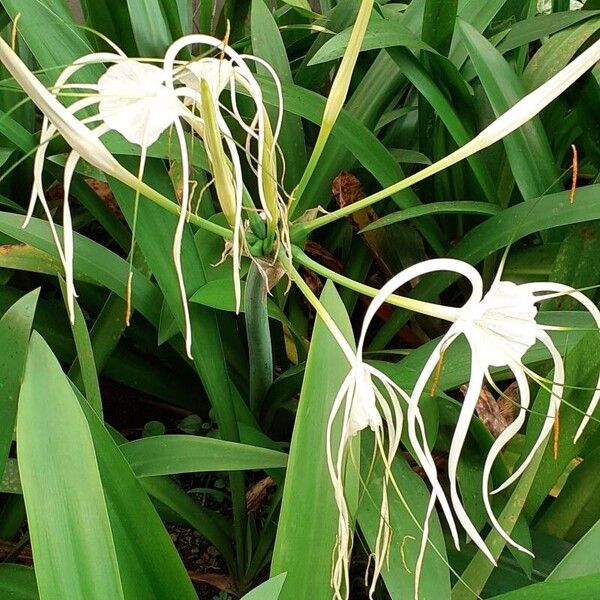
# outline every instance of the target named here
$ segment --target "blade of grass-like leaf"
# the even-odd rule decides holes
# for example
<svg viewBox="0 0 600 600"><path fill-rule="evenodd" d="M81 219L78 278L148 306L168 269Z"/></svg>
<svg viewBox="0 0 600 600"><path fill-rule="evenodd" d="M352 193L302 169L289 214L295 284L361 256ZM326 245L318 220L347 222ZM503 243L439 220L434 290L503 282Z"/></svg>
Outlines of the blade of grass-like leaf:
<svg viewBox="0 0 600 600"><path fill-rule="evenodd" d="M318 318L314 329L291 445L281 510L271 569L272 575L288 572L281 596L282 600L323 599L331 598L332 555L337 533L338 514L326 458L326 431L329 414L339 386L349 369L344 354L322 320ZM332 284L327 284L321 296L321 301L348 340L353 340L351 327L343 304Z"/></svg>
<svg viewBox="0 0 600 600"><path fill-rule="evenodd" d="M0 592L3 598L7 600L39 600L34 570L32 567L14 564L5 563L0 565Z"/></svg>
<svg viewBox="0 0 600 600"><path fill-rule="evenodd" d="M488 26L503 7L508 0L489 0L483 3L478 0L466 0L460 3L458 13L458 17L462 20L470 24L479 32L485 31ZM467 50L463 44L457 28L451 44L450 59L460 70L468 56Z"/></svg>
<svg viewBox="0 0 600 600"><path fill-rule="evenodd" d="M489 599L491 600L563 600L567 598L576 598L579 600L594 600L600 596L600 575L595 574L584 577L571 579L558 582L553 581L540 583L529 586L504 594Z"/></svg>
<svg viewBox="0 0 600 600"><path fill-rule="evenodd" d="M282 588L286 577L286 572L270 579L248 593L240 600L278 600Z"/></svg>
<svg viewBox="0 0 600 600"><path fill-rule="evenodd" d="M545 43L541 47L532 58L528 64L523 75L524 81L528 91L534 89L542 84L568 64L576 53L600 28L600 18L595 18L575 27L558 33L553 36Z"/></svg>
<svg viewBox="0 0 600 600"><path fill-rule="evenodd" d="M74 299L74 313L75 319L71 326L76 349L77 357L70 370L81 374L81 391L84 392L87 400L100 417L102 417L103 412L101 395L91 342L85 319L78 302ZM67 294L65 281L60 277L60 285L65 305L67 301Z"/></svg>
<svg viewBox="0 0 600 600"><path fill-rule="evenodd" d="M2 5L14 21L16 15L20 14L18 25L19 33L42 67L48 70L46 77L46 83L53 83L63 67L79 57L92 52L92 48L85 37L85 32L77 26L65 3L61 0L45 0L41 2L37 0L1 0ZM96 69L96 73L102 72Z"/></svg>
<svg viewBox="0 0 600 600"><path fill-rule="evenodd" d="M25 364L32 325L39 294L38 289L20 298L2 317L0 321L0 346L3 350L0 356L0 477L4 474L7 460L12 442L20 387Z"/></svg>
<svg viewBox="0 0 600 600"><path fill-rule="evenodd" d="M73 391L58 362L41 336L35 332L31 339L19 404L17 427L18 458L40 597L44 600L53 598L124 599L116 553L98 466L88 425Z"/></svg>
<svg viewBox="0 0 600 600"><path fill-rule="evenodd" d="M444 57L448 55L455 28L458 5L458 0L426 0L424 11L421 38ZM427 97L421 92L418 102L418 116L419 150L432 159L436 154L434 147L438 111ZM431 70L433 57L429 56L426 52L420 52L420 61L416 62L425 70ZM434 187L434 181L424 183L423 191L424 195L430 195ZM495 197L489 194L493 188L489 186L483 188L489 200ZM414 57L411 53L409 59Z"/></svg>
<svg viewBox="0 0 600 600"><path fill-rule="evenodd" d="M473 137L465 127L461 118L455 110L450 101L415 57L405 49L393 49L388 52L404 74L426 100L430 103L436 114L442 121L452 136L457 145L461 146L470 141ZM484 193L490 202L497 203L497 193L489 171L480 155L472 155L467 159Z"/></svg>
<svg viewBox="0 0 600 600"><path fill-rule="evenodd" d="M568 553L548 576L547 581L556 581L569 580L587 575L598 574L600 571L600 556L598 552L598 548L600 543L600 521L597 521ZM597 467L598 461L596 460L595 466Z"/></svg>
<svg viewBox="0 0 600 600"><path fill-rule="evenodd" d="M171 597L183 600L195 600L197 596L174 544L144 490L136 478L120 450L96 413L83 397L77 396L89 427L98 463L98 467L107 503L109 520L113 534L125 597L129 600L160 600Z"/></svg>
<svg viewBox="0 0 600 600"><path fill-rule="evenodd" d="M503 54L527 44L558 32L579 22L599 15L600 11L570 11L568 12L556 13L544 15L537 15L514 24L511 28L507 36L498 44L497 49Z"/></svg>
<svg viewBox="0 0 600 600"><path fill-rule="evenodd" d="M293 83L292 73L287 57L286 50L277 25L269 9L263 0L253 0L251 11L251 26L252 48L254 54L266 61L273 67L281 82L289 84ZM284 185L287 190L291 190L299 182L306 165L306 150L302 125L300 118L290 113L285 112L283 119L279 142L285 161L285 172ZM264 67L257 65L257 72L266 75ZM272 122L276 121L276 112L272 109L270 113Z"/></svg>
<svg viewBox="0 0 600 600"><path fill-rule="evenodd" d="M422 40L409 29L402 26L401 22L378 19L372 19L367 28L361 49L363 51L401 46L416 50L424 50L430 52L435 52L432 46ZM335 60L342 57L349 42L352 28L348 28L332 37L318 50L307 65L314 66Z"/></svg>
<svg viewBox="0 0 600 600"><path fill-rule="evenodd" d="M103 246L75 232L74 237L75 252L74 257L75 279L82 273L125 299L126 293L126 285L129 267L127 262ZM58 255L47 222L33 218L26 229L22 229L23 217L10 213L0 212L0 231L15 239L39 249L56 259ZM161 297L160 291L138 271L134 269L132 292L132 303L135 309L140 311L151 323L158 325L160 313ZM62 228L57 226L58 235L62 237Z"/></svg>
<svg viewBox="0 0 600 600"><path fill-rule="evenodd" d="M558 174L548 139L538 116L534 118L503 140L512 173L524 199L534 198L551 191L557 191L555 182ZM525 94L524 86L501 54L474 28L466 22L460 22L459 26L465 45L496 116L498 116L516 104Z"/></svg>
<svg viewBox="0 0 600 600"><path fill-rule="evenodd" d="M122 50L129 56L135 56L137 52L130 19L126 4L122 2L115 3L110 0L80 0L80 2L86 25L103 34L113 41L118 43ZM99 39L90 34L92 44L96 44L99 51L102 43Z"/></svg>
<svg viewBox="0 0 600 600"><path fill-rule="evenodd" d="M414 569L419 551L422 533L420 525L424 522L429 500L429 493L424 483L408 465L402 456L397 456L391 467L393 476L412 514L408 512L406 506L398 497L395 491L389 490L390 514L390 525L393 532L389 566L381 572L390 597L396 599L414 597ZM373 455L373 438L371 434L362 436L361 453L362 480L367 484L359 507L358 522L361 530L370 548L374 549L380 520L381 486L384 474L381 461L376 461L374 468L370 471ZM445 562L445 545L442 530L436 513L430 519L429 541L442 553L443 559L429 545L426 551L423 564L423 573L419 593L419 598L435 598L439 600L448 600L450 596L450 585L449 572ZM415 524L413 516L418 520Z"/></svg>
<svg viewBox="0 0 600 600"><path fill-rule="evenodd" d="M385 216L364 227L360 232L364 233L368 231L391 225L391 224L419 217L424 215L437 214L479 214L491 216L501 212L500 208L487 202L465 201L458 201L454 202L436 202L421 206L408 208L402 211L395 212Z"/></svg>
<svg viewBox="0 0 600 600"><path fill-rule="evenodd" d="M197 472L270 469L286 467L287 455L270 449L211 438L189 435L163 435L145 438L121 445L120 448L135 474L139 477Z"/></svg>
<svg viewBox="0 0 600 600"><path fill-rule="evenodd" d="M166 49L173 40L170 30L168 19L163 9L162 3L158 0L127 0L127 4L130 16L134 37L141 56L159 57L163 55Z"/></svg>

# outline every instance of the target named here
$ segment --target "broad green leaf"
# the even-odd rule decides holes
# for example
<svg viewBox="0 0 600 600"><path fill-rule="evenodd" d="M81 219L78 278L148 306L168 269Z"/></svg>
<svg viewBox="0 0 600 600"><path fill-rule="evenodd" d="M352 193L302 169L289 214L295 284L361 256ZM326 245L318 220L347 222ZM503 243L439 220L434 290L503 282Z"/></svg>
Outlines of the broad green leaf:
<svg viewBox="0 0 600 600"><path fill-rule="evenodd" d="M478 32L483 33L506 3L508 0L489 0L485 2L478 0L464 0L459 3L458 17L463 21L467 22ZM468 53L461 39L459 27L457 28L453 37L450 55L450 60L460 69L468 57Z"/></svg>
<svg viewBox="0 0 600 600"><path fill-rule="evenodd" d="M573 578L596 574L600 573L600 555L598 552L598 545L600 542L600 521L597 521L569 552L556 567L548 577L547 581L555 581L570 580Z"/></svg>
<svg viewBox="0 0 600 600"><path fill-rule="evenodd" d="M63 0L46 0L42 3L38 0L1 0L2 5L13 20L19 13L18 32L42 67L49 70L44 75L47 83L54 83L60 71L77 58L93 51L92 47L86 39L84 30L77 25ZM86 73L94 72L99 75L100 70L92 68Z"/></svg>
<svg viewBox="0 0 600 600"><path fill-rule="evenodd" d="M79 394L78 399L90 429L108 509L108 513L123 585L124 597L128 600L161 600L170 597L186 600L195 600L197 596L174 544L142 486L137 480L121 451L90 404Z"/></svg>
<svg viewBox="0 0 600 600"><path fill-rule="evenodd" d="M594 18L580 25L558 33L551 37L536 53L528 64L523 76L528 91L534 89L545 82L567 65L582 45L600 29L600 18Z"/></svg>
<svg viewBox="0 0 600 600"><path fill-rule="evenodd" d="M409 29L398 22L378 19L372 19L369 24L362 44L361 51L402 46L415 50L422 50L430 52L435 52L431 46L421 40ZM342 57L348 44L352 29L348 28L328 40L316 53L308 64L311 66L335 60Z"/></svg>
<svg viewBox="0 0 600 600"><path fill-rule="evenodd" d="M538 15L518 22L513 25L504 39L498 44L497 49L504 54L509 51L558 32L576 23L598 15L600 11L570 11L545 15Z"/></svg>
<svg viewBox="0 0 600 600"><path fill-rule="evenodd" d="M0 347L2 351L0 355L0 477L4 474L13 438L19 393L26 359L32 325L40 290L36 290L20 298L2 317L0 321Z"/></svg>
<svg viewBox="0 0 600 600"><path fill-rule="evenodd" d="M176 474L181 473L265 469L286 467L287 455L270 449L211 438L191 435L162 435L145 438L124 444L120 448L135 474L139 477Z"/></svg>
<svg viewBox="0 0 600 600"><path fill-rule="evenodd" d="M0 594L4 600L39 600L34 570L33 567L29 567L15 564L4 563L0 565Z"/></svg>
<svg viewBox="0 0 600 600"><path fill-rule="evenodd" d="M90 600L124 599L116 552L92 438L83 411L58 362L41 336L34 332L31 339L20 397L17 424L17 443L19 467L39 591L42 600L67 597Z"/></svg>
<svg viewBox="0 0 600 600"><path fill-rule="evenodd" d="M570 598L581 600L596 600L600 595L600 575L595 574L583 577L565 580L556 582L552 581L540 583L529 586L504 594L489 599L491 600L563 600Z"/></svg>
<svg viewBox="0 0 600 600"><path fill-rule="evenodd" d="M126 285L129 267L127 261L103 246L75 232L74 237L74 260L75 280L82 278L93 281L109 289L124 299L126 295ZM47 222L33 218L27 228L22 229L23 217L15 214L0 212L0 231L15 239L39 249L57 259L58 254ZM132 303L135 309L140 311L151 323L157 325L159 321L161 298L160 291L140 272L134 269L132 292ZM57 226L58 235L62 237L62 227Z"/></svg>
<svg viewBox="0 0 600 600"><path fill-rule="evenodd" d="M137 54L137 50L134 38L130 19L126 4L122 2L115 3L110 0L81 0L81 6L85 21L88 26L105 35L111 40L119 44L120 48L129 56L133 56ZM100 40L91 35L91 43L96 43L99 49L101 45Z"/></svg>
<svg viewBox="0 0 600 600"><path fill-rule="evenodd" d="M281 600L330 600L332 596L331 581L332 555L337 533L338 514L326 458L326 433L329 414L339 386L349 370L344 354L322 320L318 317L314 330L292 437L282 503L271 569L272 576L288 572L281 596ZM352 330L342 302L332 284L327 284L321 295L322 303L347 339L352 340Z"/></svg>
<svg viewBox="0 0 600 600"><path fill-rule="evenodd" d="M422 206L408 208L404 210L392 213L373 222L361 230L361 233L387 226L396 223L426 215L433 214L473 214L494 215L499 213L500 209L496 206L486 202L464 201L458 201L454 202L435 202Z"/></svg>
<svg viewBox="0 0 600 600"><path fill-rule="evenodd" d="M286 577L286 573L281 573L281 574L270 579L265 582L245 595L241 600L278 600Z"/></svg>

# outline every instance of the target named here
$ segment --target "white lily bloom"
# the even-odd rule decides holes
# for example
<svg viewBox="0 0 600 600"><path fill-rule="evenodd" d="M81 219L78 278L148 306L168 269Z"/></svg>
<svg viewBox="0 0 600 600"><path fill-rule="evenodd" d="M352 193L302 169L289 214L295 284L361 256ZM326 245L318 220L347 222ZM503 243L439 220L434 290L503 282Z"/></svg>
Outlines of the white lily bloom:
<svg viewBox="0 0 600 600"><path fill-rule="evenodd" d="M373 571L369 596L372 597L383 566L388 560L392 532L389 523L388 486L391 476L390 466L399 447L403 421L400 399L408 404L409 396L388 377L374 367L363 362L362 356L367 330L375 311L365 319L355 354L340 333L336 338L342 347L352 367L342 383L334 401L328 422L326 439L327 461L339 513L337 539L333 558L332 583L335 600L348 599L349 587L349 568L353 537L350 515L344 492L345 475L352 442L357 433L368 428L374 432L376 450L385 464L379 525L373 555ZM337 421L341 415L341 430L338 437ZM374 381L379 383L385 391L386 395L375 385Z"/></svg>
<svg viewBox="0 0 600 600"><path fill-rule="evenodd" d="M243 174L238 149L225 115L230 114L247 135L246 155L257 176L259 198L263 216L270 230L274 231L277 224L279 204L276 169L276 146L283 115L283 103L280 83L273 69L268 64L253 56L241 55L217 38L202 33L183 37L172 44L164 56L164 70L168 87L187 105L199 109L201 121L194 126L204 140L208 158L211 164L218 198L224 213L234 232L232 255L234 266L234 283L236 302L236 311L239 312L241 297L240 271L239 267L244 243L242 215L243 189ZM271 129L260 86L247 64L249 60L258 62L266 68L275 82L279 101L277 124L273 133ZM176 62L177 56L182 49L195 44L207 46L221 53L221 57L204 57L178 66ZM248 126L239 111L236 98L238 87L251 97L256 110ZM256 140L258 148L255 169L250 160L249 146L252 140ZM220 96L228 87L232 110L225 109L220 101ZM223 144L228 150L225 154Z"/></svg>
<svg viewBox="0 0 600 600"><path fill-rule="evenodd" d="M491 562L495 560L467 513L459 496L457 481L458 464L484 378L491 379L489 367L506 367L513 373L520 392L520 404L518 416L495 441L484 463L482 488L484 504L491 524L508 543L524 552L530 552L514 541L501 527L492 510L489 496L508 487L521 475L530 463L535 453L551 432L561 402L564 385L564 366L561 356L547 332L550 328L537 322L537 303L557 295L569 295L581 303L590 313L600 329L600 311L586 296L566 285L544 282L518 285L509 281L502 281L499 274L489 291L484 294L481 276L471 265L455 259L433 259L410 267L392 278L374 298L370 309L377 310L396 289L416 277L435 272L448 271L465 276L472 285L471 295L461 308L441 307L438 317L453 322L448 331L438 343L425 364L410 396L407 414L407 429L411 444L433 488L433 494L429 513L438 499L458 549L459 544L454 515L470 537ZM440 484L431 451L426 442L424 425L419 410L419 403L429 381L438 371L444 353L454 340L463 334L471 349L471 373L468 387L450 447L448 466L448 475L450 486L450 502ZM520 429L525 420L530 398L527 376L530 372L522 363L523 356L537 341L547 349L554 364L554 372L546 418L532 449L508 479L493 492L489 490L490 473L494 462L501 450ZM600 400L600 389L596 389L585 417L577 434L581 435L591 413Z"/></svg>
<svg viewBox="0 0 600 600"><path fill-rule="evenodd" d="M152 145L165 130L174 125L177 135L181 154L184 178L180 215L174 240L173 256L181 294L185 325L186 351L191 357L191 328L181 264L181 239L189 204L188 158L181 118L195 119L165 84L163 70L156 66L139 62L127 57L117 48L115 53L95 53L79 58L62 72L51 92L45 89L7 44L2 40L0 47L2 61L27 94L38 106L44 115L40 144L36 152L34 164L34 186L24 227L29 223L37 198L41 202L48 219L66 277L69 314L72 322L74 318L73 299L75 295L73 276L73 237L68 198L70 186L77 163L81 158L133 188L139 193L153 193L141 181L148 147ZM60 243L44 194L42 182L43 165L48 143L59 132L73 149L65 164L63 216L64 230L64 248ZM137 177L122 167L100 141L100 137L111 130L116 131L141 148L140 167ZM113 63L96 83L69 83L69 79L86 65ZM87 96L67 107L61 104L55 96L68 89L83 92ZM95 105L99 107L96 115L80 118L77 114ZM99 123L94 129L87 127Z"/></svg>
<svg viewBox="0 0 600 600"><path fill-rule="evenodd" d="M552 13L552 0L537 0L537 12L541 14L547 14ZM570 0L569 6L569 10L573 11L575 10L579 10L584 6L584 1L578 0Z"/></svg>

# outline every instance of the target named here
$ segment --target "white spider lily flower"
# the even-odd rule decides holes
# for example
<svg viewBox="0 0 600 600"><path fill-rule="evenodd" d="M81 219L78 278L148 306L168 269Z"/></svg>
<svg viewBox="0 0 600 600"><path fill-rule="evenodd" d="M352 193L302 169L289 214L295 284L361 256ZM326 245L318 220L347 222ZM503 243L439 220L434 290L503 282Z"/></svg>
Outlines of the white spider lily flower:
<svg viewBox="0 0 600 600"><path fill-rule="evenodd" d="M192 115L164 83L165 72L160 68L128 58L117 48L115 53L95 53L81 57L65 69L58 78L51 92L45 89L6 43L0 45L2 61L27 94L38 106L44 115L40 144L36 152L34 164L34 185L24 226L28 224L33 212L36 200L40 200L48 219L66 277L69 315L74 320L73 237L68 198L71 181L78 161L82 158L92 165L136 190L136 205L141 192L152 197L158 195L141 181L148 149L167 128L174 126L177 134L182 160L183 182L180 214L174 238L173 257L181 294L185 326L185 342L187 353L191 358L191 326L181 263L181 241L189 204L189 161L181 118L195 120ZM72 148L65 165L63 214L64 250L61 245L45 198L42 183L43 164L48 143L58 132ZM99 139L110 130L116 131L130 142L141 146L140 164L137 177L121 166ZM68 83L71 77L87 65L113 63L96 83ZM65 90L75 90L90 94L67 107L60 103L56 96ZM97 114L82 118L77 117L78 113L95 105L99 108ZM131 272L126 291L130 294ZM92 129L87 125L98 124Z"/></svg>
<svg viewBox="0 0 600 600"><path fill-rule="evenodd" d="M358 433L368 428L374 432L376 450L384 463L384 473L379 525L373 555L373 573L370 586L369 597L373 595L381 570L388 559L392 533L389 522L388 486L391 476L391 464L399 447L403 421L400 399L408 404L409 396L388 377L374 367L363 362L362 356L367 329L375 313L366 317L355 354L342 336L335 336L343 341L343 348L351 368L341 385L334 401L328 422L326 438L327 464L334 489L335 501L339 512L337 537L333 555L332 583L335 600L348 599L349 583L349 568L353 537L350 515L344 492L344 482L353 440ZM341 430L338 435L338 420L341 415ZM374 382L378 382L385 391L384 395Z"/></svg>
<svg viewBox="0 0 600 600"><path fill-rule="evenodd" d="M540 14L547 14L552 13L552 0L537 0L537 12ZM584 6L584 1L576 0L570 0L569 6L569 10L573 11L575 10L579 10Z"/></svg>
<svg viewBox="0 0 600 600"><path fill-rule="evenodd" d="M471 265L455 259L433 259L410 267L392 278L375 297L371 305L376 311L396 289L416 277L435 272L450 271L466 277L472 286L471 295L461 308L441 307L438 317L453 322L448 331L437 344L420 373L410 396L406 419L409 439L433 489L431 509L435 500L439 500L457 547L459 546L454 514L470 537L491 562L495 560L467 513L458 493L457 470L459 461L484 378L490 379L489 367L506 367L513 373L520 392L519 413L515 420L495 441L486 459L483 472L482 490L485 507L491 523L506 542L524 552L530 552L514 541L501 527L492 510L489 495L501 491L514 482L529 465L535 453L550 433L560 406L564 385L564 366L561 356L547 332L550 328L537 322L537 303L557 295L569 295L581 303L590 313L600 329L600 311L586 296L566 285L544 282L518 285L509 281L502 281L499 274L487 293L483 294L483 283L479 274ZM430 379L438 373L443 355L452 342L463 334L471 348L471 369L468 391L464 400L449 451L448 474L450 489L450 502L440 484L431 451L427 445L424 426L419 410L420 399ZM543 426L531 450L511 476L491 493L489 483L492 466L500 451L520 429L525 420L530 398L527 376L530 372L522 363L523 356L537 341L547 349L554 364L554 371L549 404ZM577 435L581 434L593 410L600 400L600 389L595 390L586 416Z"/></svg>
<svg viewBox="0 0 600 600"><path fill-rule="evenodd" d="M239 268L244 241L242 216L243 186L242 168L237 146L225 117L230 114L247 135L245 147L246 155L258 178L258 194L263 216L273 237L278 222L279 198L277 191L276 154L277 141L283 115L281 85L272 67L258 58L238 53L219 39L203 34L196 34L183 37L172 44L166 52L163 65L167 84L176 95L189 105L200 110L200 121L193 126L203 139L212 170L218 199L225 215L234 232L232 251L236 308L239 313L241 297L241 288ZM269 72L275 83L279 101L279 109L276 127L272 130L264 103L261 89L247 62L251 60L260 63ZM191 61L182 66L176 65L177 54L184 48L196 44L208 46L222 54L219 58L209 56ZM253 101L256 110L249 125L245 122L237 106L237 88L242 89ZM256 166L252 164L249 148L252 139L258 143ZM231 110L226 109L220 102L220 96L229 87Z"/></svg>

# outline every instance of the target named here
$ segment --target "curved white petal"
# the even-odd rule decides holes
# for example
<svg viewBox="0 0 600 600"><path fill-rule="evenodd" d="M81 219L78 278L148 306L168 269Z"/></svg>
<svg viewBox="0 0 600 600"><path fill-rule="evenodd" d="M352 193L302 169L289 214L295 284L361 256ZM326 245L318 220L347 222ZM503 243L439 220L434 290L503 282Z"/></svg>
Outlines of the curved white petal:
<svg viewBox="0 0 600 600"><path fill-rule="evenodd" d="M523 284L534 292L556 292L560 294L569 295L583 305L590 313L599 329L600 327L600 312L595 304L586 296L582 293L566 285L552 282L542 282L544 283ZM579 440L600 400L600 376L597 382L595 391L581 423L574 438L575 443ZM544 298L538 298L539 302Z"/></svg>
<svg viewBox="0 0 600 600"><path fill-rule="evenodd" d="M508 487L521 476L530 463L538 449L550 433L554 424L554 420L559 408L564 388L564 365L560 354L548 334L541 329L538 333L538 339L548 350L552 358L554 366L554 374L547 412L545 419L537 439L527 456L516 470L512 473L510 477L491 493L494 494L500 492Z"/></svg>
<svg viewBox="0 0 600 600"><path fill-rule="evenodd" d="M472 345L471 356L471 373L467 392L462 405L451 443L448 460L448 472L450 487L450 493L453 509L459 521L471 539L488 559L496 566L496 561L465 510L458 492L457 479L457 469L462 450L480 393L485 373L485 367L481 365L476 355L476 350Z"/></svg>
<svg viewBox="0 0 600 600"><path fill-rule="evenodd" d="M142 146L151 146L161 134L178 120L181 114L180 102L171 89L164 85L164 71L159 67L130 59L114 63L98 81L100 101L98 107L100 116L111 128L125 137L129 142Z"/></svg>
<svg viewBox="0 0 600 600"><path fill-rule="evenodd" d="M437 468L427 444L425 428L419 408L420 399L430 378L436 370L444 351L461 332L457 324L453 324L449 330L434 349L423 367L410 396L406 420L408 437L418 460L421 464L433 489L433 493L437 496L453 537L457 550L460 546L459 537L452 511L445 493L438 479ZM417 433L417 424L419 428L421 440Z"/></svg>
<svg viewBox="0 0 600 600"><path fill-rule="evenodd" d="M492 525L503 539L509 544L523 552L532 556L534 555L530 551L513 540L502 527L496 517L493 511L490 500L489 481L493 464L503 448L520 430L525 420L530 401L530 392L527 378L522 368L517 364L509 365L515 377L518 386L520 398L520 405L518 414L514 421L503 430L493 444L489 451L484 464L482 480L482 490L484 505L490 521Z"/></svg>
<svg viewBox="0 0 600 600"><path fill-rule="evenodd" d="M180 147L183 179L181 206L173 242L173 258L178 281L182 304L185 328L184 332L186 352L189 358L192 358L191 350L192 342L192 330L182 265L181 249L184 229L187 218L189 207L189 160L185 137L182 125L178 119L174 123Z"/></svg>
<svg viewBox="0 0 600 600"><path fill-rule="evenodd" d="M422 275L438 271L448 271L457 273L467 278L471 284L472 288L470 297L462 308L465 309L475 303L480 302L483 295L483 284L480 274L472 265L456 259L440 258L419 263L405 269L393 277L384 285L371 302L366 312L363 322L357 348L358 354L362 353L368 328L378 310L397 289L411 280ZM457 309L453 312L458 315L462 309ZM440 318L447 318L447 314Z"/></svg>

